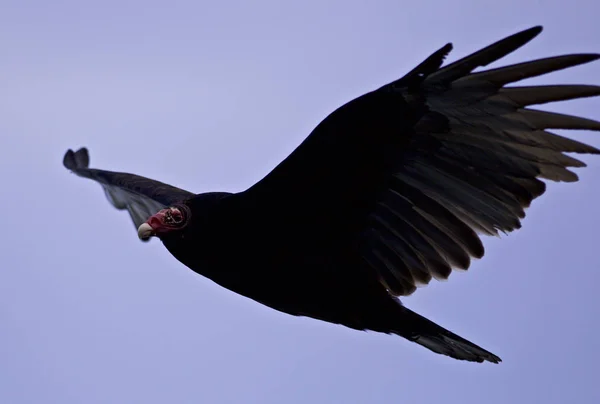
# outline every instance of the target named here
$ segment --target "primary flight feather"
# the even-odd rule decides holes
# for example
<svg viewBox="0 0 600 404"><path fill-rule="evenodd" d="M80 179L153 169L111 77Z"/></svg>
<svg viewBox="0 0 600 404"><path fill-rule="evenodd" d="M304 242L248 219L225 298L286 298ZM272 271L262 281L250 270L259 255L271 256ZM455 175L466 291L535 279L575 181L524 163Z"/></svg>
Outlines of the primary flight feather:
<svg viewBox="0 0 600 404"><path fill-rule="evenodd" d="M290 155L255 185L240 193L217 192L196 194L140 176L89 168L88 150L67 151L63 164L77 175L100 182L112 206L128 211L142 241L156 235L174 257L194 271L231 290L282 312L311 317L357 329L397 334L437 352L460 360L500 362L500 358L404 307L398 297L412 294L418 285L428 284L432 278L446 279L455 268L468 269L471 259L485 255L479 234L493 235L520 228L525 208L546 190L544 180L572 182L579 178L568 168L586 166L564 152L599 154L599 149L547 131L551 129L600 130L600 121L531 109L530 105L600 95L600 87L591 85L506 86L521 80L597 60L599 54L574 54L541 59L499 68L474 72L523 46L541 32L542 27L532 27L445 66L441 64L453 47L448 43L400 79L350 101L326 117Z"/></svg>

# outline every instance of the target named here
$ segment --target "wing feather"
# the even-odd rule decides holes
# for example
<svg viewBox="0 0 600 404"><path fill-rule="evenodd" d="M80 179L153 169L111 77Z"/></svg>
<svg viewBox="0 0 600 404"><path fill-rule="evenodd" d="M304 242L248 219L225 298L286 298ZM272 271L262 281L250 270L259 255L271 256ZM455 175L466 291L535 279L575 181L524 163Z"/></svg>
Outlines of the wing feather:
<svg viewBox="0 0 600 404"><path fill-rule="evenodd" d="M530 78L537 77L548 73L591 62L599 58L599 54L572 54L546 58L531 61L488 70L464 76L454 82L454 85L461 85L469 82L474 83L479 82L491 84L499 88L507 84Z"/></svg>
<svg viewBox="0 0 600 404"><path fill-rule="evenodd" d="M546 86L528 86L501 88L496 95L489 98L490 101L499 100L507 100L513 103L517 107L524 107L530 105L536 105L551 102L562 101L595 96L600 95L600 86L584 85L548 85Z"/></svg>
<svg viewBox="0 0 600 404"><path fill-rule="evenodd" d="M543 180L573 182L579 179L571 169L585 167L585 162L564 153L600 154L599 148L550 132L555 129L600 131L600 122L587 118L532 109L532 105L599 96L600 85L561 85L519 86L512 83L598 60L599 54L575 54L550 57L479 71L475 70L495 62L526 44L541 32L542 27L534 27L510 36L445 66L443 62L453 46L446 44L403 77L351 101L328 116L292 154L264 178L238 196L254 208L246 212L246 217L261 217L261 224L269 223L271 235L285 232L291 241L304 247L327 248L347 242L358 243L360 256L393 295L408 295L434 278L446 279L453 269L468 269L472 258L480 258L485 254L480 235L497 235L519 229L526 210L547 188ZM293 233L281 226L293 226Z"/></svg>
<svg viewBox="0 0 600 404"><path fill-rule="evenodd" d="M545 131L551 129L600 130L600 122L580 117L526 108L531 105L596 96L600 95L600 87L589 85L555 85L512 87L501 87L506 84L596 60L600 56L592 54L559 56L473 73L474 68L488 64L521 46L540 32L536 27L515 35L431 73L422 83L421 90L431 113L445 117L447 126L431 130L430 118L425 118L415 125L415 135L436 140L418 143L434 146L417 148L394 175L398 182L390 188L419 190L475 233L493 235L518 229L532 200L544 193L545 185L539 178L555 181L574 182L579 177L567 167L585 167L585 163L562 153L569 152L599 154L600 149ZM393 209L394 214L404 220L411 220L424 202L406 197L408 206ZM412 221L439 250L439 243L448 239L419 222ZM458 263L445 253L439 255L453 268L468 268L470 251L460 250L468 255ZM419 240L411 239L411 244L425 255L436 256ZM391 233L398 238L407 230L394 223ZM405 87L404 92L408 100L419 100L412 89ZM424 258L428 271L433 275L438 271ZM454 235L453 239L473 239L472 235ZM440 213L434 213L427 216L435 220Z"/></svg>
<svg viewBox="0 0 600 404"><path fill-rule="evenodd" d="M180 202L195 195L189 192L158 181L132 174L114 172L89 168L89 154L86 148L82 148L76 151L68 150L63 159L63 165L77 175L97 182L101 185L108 200L117 210L127 210L136 229L152 215L158 211L174 203Z"/></svg>

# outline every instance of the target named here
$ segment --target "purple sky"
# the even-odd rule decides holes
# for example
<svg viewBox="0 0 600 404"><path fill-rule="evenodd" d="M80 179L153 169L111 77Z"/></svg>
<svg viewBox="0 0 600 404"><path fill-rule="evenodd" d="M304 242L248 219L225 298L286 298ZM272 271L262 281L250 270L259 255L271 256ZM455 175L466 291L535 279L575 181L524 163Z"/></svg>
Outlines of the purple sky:
<svg viewBox="0 0 600 404"><path fill-rule="evenodd" d="M180 265L157 241L141 244L127 215L110 207L98 185L71 175L60 164L65 149L87 145L94 167L137 173L197 192L219 190L240 191L259 179L285 157L327 113L349 100L403 75L448 40L455 44L450 61L522 29L542 23L546 30L526 47L504 59L502 64L572 52L600 52L599 7L594 0L426 1L310 1L300 2L264 1L48 1L3 0L0 9L0 174L4 230L0 235L0 403L40 403L461 403L598 403L600 347L599 249L600 157L584 157L590 167L578 170L579 184L551 184L546 195L532 204L522 230L500 239L485 238L487 253L468 273L455 273L448 282L436 282L403 300L411 308L502 357L502 365L464 363L440 356L398 337L356 331L308 319L283 315L221 288ZM532 83L600 83L599 62L528 81ZM600 119L600 100L584 100L551 105L548 109ZM576 138L600 148L600 134L571 132Z"/></svg>

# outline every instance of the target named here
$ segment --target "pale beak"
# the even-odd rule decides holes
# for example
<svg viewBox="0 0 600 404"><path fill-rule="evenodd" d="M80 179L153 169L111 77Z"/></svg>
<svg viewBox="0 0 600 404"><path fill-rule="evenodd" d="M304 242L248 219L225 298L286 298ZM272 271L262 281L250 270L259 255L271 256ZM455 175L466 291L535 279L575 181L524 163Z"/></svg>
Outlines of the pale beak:
<svg viewBox="0 0 600 404"><path fill-rule="evenodd" d="M141 240L145 241L147 240L155 234L154 230L149 224L145 222L140 225L138 229L138 236Z"/></svg>

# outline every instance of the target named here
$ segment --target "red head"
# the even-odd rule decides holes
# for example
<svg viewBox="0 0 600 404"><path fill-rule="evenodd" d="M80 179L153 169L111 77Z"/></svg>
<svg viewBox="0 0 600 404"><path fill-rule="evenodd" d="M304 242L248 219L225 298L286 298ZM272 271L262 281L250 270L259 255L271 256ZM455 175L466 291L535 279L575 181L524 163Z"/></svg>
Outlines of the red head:
<svg viewBox="0 0 600 404"><path fill-rule="evenodd" d="M143 240L148 240L151 236L156 236L160 238L174 231L182 230L187 225L189 218L189 208L183 205L178 205L161 210L149 218L146 222L141 224L138 229L138 237Z"/></svg>

